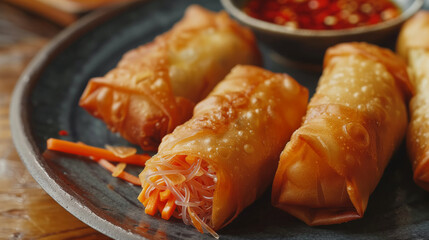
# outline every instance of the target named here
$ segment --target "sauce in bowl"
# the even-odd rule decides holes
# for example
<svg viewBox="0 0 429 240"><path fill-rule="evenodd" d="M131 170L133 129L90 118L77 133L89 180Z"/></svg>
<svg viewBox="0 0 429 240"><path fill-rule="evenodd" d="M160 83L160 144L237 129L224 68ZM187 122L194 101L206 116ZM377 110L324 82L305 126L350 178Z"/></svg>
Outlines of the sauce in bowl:
<svg viewBox="0 0 429 240"><path fill-rule="evenodd" d="M353 28L363 26L372 25L398 17L401 13L401 9L389 0L249 0L243 9L245 13L254 18L291 28L296 29L329 30Z"/></svg>

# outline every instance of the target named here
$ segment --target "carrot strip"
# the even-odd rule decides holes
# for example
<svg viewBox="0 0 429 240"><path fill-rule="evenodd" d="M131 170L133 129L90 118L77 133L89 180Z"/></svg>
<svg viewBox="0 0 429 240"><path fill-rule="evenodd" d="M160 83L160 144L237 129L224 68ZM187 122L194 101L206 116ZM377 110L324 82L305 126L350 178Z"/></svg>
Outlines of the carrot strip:
<svg viewBox="0 0 429 240"><path fill-rule="evenodd" d="M148 198L144 200L143 205L146 207L149 201L149 198Z"/></svg>
<svg viewBox="0 0 429 240"><path fill-rule="evenodd" d="M121 158L125 158L136 154L137 153L137 149L132 147L120 146L113 146L106 144L105 145L105 149L111 152L116 156L120 157Z"/></svg>
<svg viewBox="0 0 429 240"><path fill-rule="evenodd" d="M157 189L153 191L152 191L148 199L150 199L149 200L145 208L145 213L149 215L154 216L157 212L157 206L159 202L159 196L158 198L159 192L159 190Z"/></svg>
<svg viewBox="0 0 429 240"><path fill-rule="evenodd" d="M198 158L199 157L191 156L186 156L185 160L188 164L192 165Z"/></svg>
<svg viewBox="0 0 429 240"><path fill-rule="evenodd" d="M51 138L47 140L47 149L50 150L63 152L71 154L84 156L88 157L92 157L98 159L108 159L109 161L120 162L124 163L137 165L141 166L145 166L145 162L151 157L146 154L137 154L123 158L117 156L110 151L102 148L99 148L80 143L76 143L58 139Z"/></svg>
<svg viewBox="0 0 429 240"><path fill-rule="evenodd" d="M142 200L146 199L145 194L149 186L150 185L146 183L143 188L142 192L140 193L142 196L139 195L139 200L141 196Z"/></svg>
<svg viewBox="0 0 429 240"><path fill-rule="evenodd" d="M144 191L140 192L140 193L137 199L141 202L142 202L144 206L146 206L145 202L147 199L145 197L145 191Z"/></svg>
<svg viewBox="0 0 429 240"><path fill-rule="evenodd" d="M160 212L161 213L166 205L166 202L158 202L157 208L159 213Z"/></svg>
<svg viewBox="0 0 429 240"><path fill-rule="evenodd" d="M171 191L167 189L165 190L160 192L160 201L163 202L167 201L169 198L171 194Z"/></svg>
<svg viewBox="0 0 429 240"><path fill-rule="evenodd" d="M140 179L124 171L117 176L117 177L122 179L126 181L135 185L141 185L140 180ZM106 160L102 159L101 158L98 162L101 166L111 172L114 172L116 168L117 167Z"/></svg>
<svg viewBox="0 0 429 240"><path fill-rule="evenodd" d="M146 192L149 186L149 184L145 184L143 188L143 191L141 191L138 197L138 200L143 203L144 206L146 207L149 200L150 199L146 198Z"/></svg>
<svg viewBox="0 0 429 240"><path fill-rule="evenodd" d="M190 207L188 205L187 210L193 224L197 230L201 233L204 233L204 231L202 227L201 222L197 220L196 214L192 211Z"/></svg>
<svg viewBox="0 0 429 240"><path fill-rule="evenodd" d="M116 165L115 169L112 173L113 178L114 177L118 177L123 171L124 173L124 171L126 167L126 163L120 163Z"/></svg>
<svg viewBox="0 0 429 240"><path fill-rule="evenodd" d="M176 200L174 196L171 195L169 199L165 205L161 213L161 217L166 220L169 220L173 214L176 208L175 200Z"/></svg>

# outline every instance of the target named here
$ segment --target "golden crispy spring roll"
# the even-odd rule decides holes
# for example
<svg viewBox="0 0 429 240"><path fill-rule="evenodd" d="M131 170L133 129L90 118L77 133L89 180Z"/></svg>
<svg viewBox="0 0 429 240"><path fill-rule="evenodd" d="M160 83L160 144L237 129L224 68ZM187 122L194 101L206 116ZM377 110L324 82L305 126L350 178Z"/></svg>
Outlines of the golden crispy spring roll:
<svg viewBox="0 0 429 240"><path fill-rule="evenodd" d="M228 224L246 207L259 197L272 182L280 153L294 130L298 128L306 109L309 92L286 74L277 74L253 66L237 66L213 91L209 96L195 107L193 117L164 138L156 155L147 162L144 171L140 174L143 190L138 199L146 206L146 213L153 215L159 211L166 220L172 215L181 218L187 224L192 224L200 231L206 230L216 236L213 230L217 230Z"/></svg>
<svg viewBox="0 0 429 240"><path fill-rule="evenodd" d="M365 211L369 197L377 185L392 154L404 136L407 124L406 99L411 92L405 63L389 50L362 43L349 43L338 45L329 49L325 57L324 70L317 89L309 104L303 124L293 135L281 155L272 190L272 205L284 210L302 220L309 225L323 225L339 223L361 218Z"/></svg>
<svg viewBox="0 0 429 240"><path fill-rule="evenodd" d="M190 118L195 104L206 96L221 79L237 64L251 64L260 65L261 59L253 34L247 29L240 26L228 17L225 12L214 13L195 5L189 7L183 19L179 22L169 31L159 36L152 42L126 53L117 66L103 77L94 78L90 80L80 100L80 105L94 116L102 119L113 132L119 132L124 138L133 143L138 144L145 150L155 150L164 135L170 132L177 126Z"/></svg>
<svg viewBox="0 0 429 240"><path fill-rule="evenodd" d="M405 24L400 34L397 47L399 54L407 60L409 65L413 71L415 76L412 80L415 93L410 102L409 108L411 117L407 135L407 148L414 172L414 181L425 190L429 191L429 12L420 12Z"/></svg>

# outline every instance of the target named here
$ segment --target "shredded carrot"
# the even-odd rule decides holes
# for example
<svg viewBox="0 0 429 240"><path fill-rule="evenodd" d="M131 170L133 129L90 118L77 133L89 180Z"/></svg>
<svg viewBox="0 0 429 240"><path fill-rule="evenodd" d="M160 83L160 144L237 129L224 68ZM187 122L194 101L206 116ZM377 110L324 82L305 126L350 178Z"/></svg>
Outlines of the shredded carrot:
<svg viewBox="0 0 429 240"><path fill-rule="evenodd" d="M169 198L171 194L171 191L167 189L165 190L160 192L160 201L163 202L167 201Z"/></svg>
<svg viewBox="0 0 429 240"><path fill-rule="evenodd" d="M166 202L161 202L159 201L157 205L157 209L159 213L160 212L161 213L166 205Z"/></svg>
<svg viewBox="0 0 429 240"><path fill-rule="evenodd" d="M176 204L175 203L176 199L169 189L162 191L158 189L154 190L150 193L149 198L146 198L145 194L149 185L145 184L143 188L143 191L139 194L138 198L140 202L142 202L145 207L145 212L149 215L154 215L159 212L164 220L169 220L174 213L176 208Z"/></svg>
<svg viewBox="0 0 429 240"><path fill-rule="evenodd" d="M174 156L172 160L172 164L175 165L175 164L184 162L185 161L181 161L185 159L186 155L177 155L175 156Z"/></svg>
<svg viewBox="0 0 429 240"><path fill-rule="evenodd" d="M126 181L135 185L141 185L140 180L140 179L135 176L128 173L124 171L122 171L117 177L122 179ZM110 172L114 172L116 168L115 166L106 160L104 159L100 159L98 162L102 167L110 171Z"/></svg>
<svg viewBox="0 0 429 240"><path fill-rule="evenodd" d="M176 208L175 200L176 200L174 196L172 194L169 198L169 199L165 205L161 213L161 217L166 220L169 220L173 214Z"/></svg>
<svg viewBox="0 0 429 240"><path fill-rule="evenodd" d="M200 222L196 219L195 214L191 209L192 208L188 207L187 210L192 222L195 227L200 233L204 233L204 231Z"/></svg>
<svg viewBox="0 0 429 240"><path fill-rule="evenodd" d="M149 201L149 198L148 198L144 200L143 205L146 207Z"/></svg>
<svg viewBox="0 0 429 240"><path fill-rule="evenodd" d="M124 171L126 167L126 163L121 163L117 164L113 172L112 171L112 176L114 177L118 177L123 171L124 173Z"/></svg>
<svg viewBox="0 0 429 240"><path fill-rule="evenodd" d="M154 216L157 212L158 209L157 206L159 202L159 190L157 189L152 192L151 193L148 199L150 199L149 200L145 208L145 213L149 215Z"/></svg>
<svg viewBox="0 0 429 240"><path fill-rule="evenodd" d="M141 202L142 202L144 206L146 206L144 202L146 200L145 196L145 192L142 191L142 193L141 191L137 199Z"/></svg>
<svg viewBox="0 0 429 240"><path fill-rule="evenodd" d="M96 159L106 159L110 161L119 162L141 166L145 166L145 162L151 157L146 154L136 154L123 158L117 156L110 151L102 148L99 148L80 143L76 143L58 139L51 138L47 140L47 149L50 150L63 152L71 154L79 155L88 157L92 157Z"/></svg>
<svg viewBox="0 0 429 240"><path fill-rule="evenodd" d="M106 144L104 148L110 151L116 156L121 158L125 158L136 154L137 150L136 148L123 146L113 146Z"/></svg>
<svg viewBox="0 0 429 240"><path fill-rule="evenodd" d="M186 156L185 160L188 164L192 165L198 158L199 157L192 156L188 156L190 155Z"/></svg>
<svg viewBox="0 0 429 240"><path fill-rule="evenodd" d="M147 198L145 198L145 193L147 190L149 186L150 185L146 183L145 185L144 183L143 191L139 194L138 198L140 201L140 198L142 202L143 201Z"/></svg>
<svg viewBox="0 0 429 240"><path fill-rule="evenodd" d="M147 183L144 188L146 190L144 191L143 191L139 194L138 199L141 203L142 202L145 207L146 207L149 199L147 197L146 199L145 193L149 185Z"/></svg>
<svg viewBox="0 0 429 240"><path fill-rule="evenodd" d="M161 176L157 175L155 176L153 176L149 179L154 182L155 182L160 179L161 179ZM165 186L165 182L162 182L158 184L161 186Z"/></svg>

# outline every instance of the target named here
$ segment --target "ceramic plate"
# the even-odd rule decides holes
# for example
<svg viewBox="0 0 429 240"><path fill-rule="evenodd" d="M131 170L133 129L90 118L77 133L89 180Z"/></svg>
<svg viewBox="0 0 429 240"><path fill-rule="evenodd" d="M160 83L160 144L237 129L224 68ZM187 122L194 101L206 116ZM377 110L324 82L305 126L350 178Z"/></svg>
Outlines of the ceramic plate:
<svg viewBox="0 0 429 240"><path fill-rule="evenodd" d="M50 152L44 153L47 139L51 137L59 137L58 132L63 129L69 132L65 139L102 147L106 144L117 145L127 144L125 140L107 130L102 122L92 117L84 110L78 107L78 100L89 78L103 75L117 63L125 52L150 41L156 36L170 29L173 24L181 18L187 5L197 3L215 11L221 10L220 2L212 0L158 0L141 2L131 6L95 13L85 18L62 33L34 59L19 81L15 90L11 107L11 124L14 142L22 159L33 176L44 189L61 205L88 225L111 237L119 239L189 239L200 238L213 239L208 235L199 234L193 227L184 225L180 220L165 221L159 218L145 215L143 207L136 198L141 189L113 177L96 163L75 156ZM413 183L410 165L403 145L393 157L380 183L370 199L368 208L363 219L339 225L319 227L309 227L293 217L271 206L269 192L241 213L230 225L218 232L222 239L362 239L395 238L407 239L429 237L429 194L420 189ZM319 78L320 72L291 65L272 54L262 45L266 69L278 72L287 72L313 92ZM137 175L141 169L136 168L129 170Z"/></svg>

